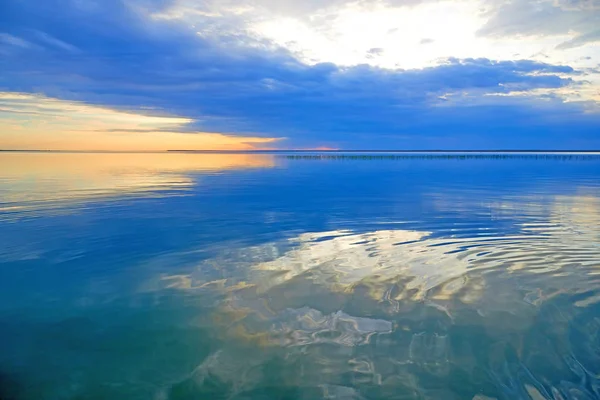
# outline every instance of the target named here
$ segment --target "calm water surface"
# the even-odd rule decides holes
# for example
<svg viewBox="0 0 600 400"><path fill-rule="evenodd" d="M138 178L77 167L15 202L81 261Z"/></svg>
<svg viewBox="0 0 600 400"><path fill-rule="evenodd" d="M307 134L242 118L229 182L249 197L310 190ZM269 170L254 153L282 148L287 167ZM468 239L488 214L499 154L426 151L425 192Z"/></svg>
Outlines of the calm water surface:
<svg viewBox="0 0 600 400"><path fill-rule="evenodd" d="M600 155L434 155L184 154L111 154L1 153L0 158L0 399L477 399L600 399Z"/></svg>

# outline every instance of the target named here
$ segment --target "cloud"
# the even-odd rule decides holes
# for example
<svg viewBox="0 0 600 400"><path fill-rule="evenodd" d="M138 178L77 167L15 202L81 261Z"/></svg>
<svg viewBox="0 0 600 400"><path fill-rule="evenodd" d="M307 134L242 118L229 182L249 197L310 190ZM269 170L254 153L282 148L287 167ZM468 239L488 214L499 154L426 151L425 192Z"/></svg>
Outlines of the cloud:
<svg viewBox="0 0 600 400"><path fill-rule="evenodd" d="M176 0L153 15L193 27L203 37L220 37L224 35L243 37L284 47L296 57L306 63L332 62L338 65L355 65L363 63L386 68L418 68L435 65L438 59L450 57L467 58L515 59L514 54L534 54L550 53L551 62L566 62L561 50L553 51L561 42L592 32L599 25L600 11L597 1L559 0L514 0L503 2L488 0L389 0L367 1L327 0L301 2L274 2L270 0L240 1L210 1ZM373 48L382 48L386 53L376 57L368 52ZM434 40L426 48L414 37ZM567 59L569 63L577 63L577 57ZM528 41L520 40L525 35Z"/></svg>
<svg viewBox="0 0 600 400"><path fill-rule="evenodd" d="M586 34L580 35L557 46L557 49L571 49L577 47L582 46L589 43L600 42L600 30L595 30L597 31L590 32Z"/></svg>
<svg viewBox="0 0 600 400"><path fill-rule="evenodd" d="M2 149L84 150L163 150L184 148L189 149L252 149L256 145L260 146L275 142L276 138L250 137L204 132L190 132L183 134L193 119L170 116L156 116L115 110L81 103L19 93L0 93L0 145Z"/></svg>
<svg viewBox="0 0 600 400"><path fill-rule="evenodd" d="M18 47L25 48L31 47L31 44L27 41L15 36L8 34L4 33L0 33L0 41L3 45L14 46Z"/></svg>
<svg viewBox="0 0 600 400"><path fill-rule="evenodd" d="M66 42L53 37L43 32L36 32L40 40L51 47L57 48L72 53L80 51L76 47Z"/></svg>
<svg viewBox="0 0 600 400"><path fill-rule="evenodd" d="M372 58L380 56L384 54L385 50L381 48L372 48L367 51L367 57Z"/></svg>
<svg viewBox="0 0 600 400"><path fill-rule="evenodd" d="M200 2L187 0L176 0L168 2L162 2L163 8L158 11L159 15L173 17L185 10L189 14L209 16L224 16L243 15L247 18L258 19L266 13L280 18L285 17L307 18L316 15L324 15L349 6L356 6L366 8L375 5L382 7L389 6L410 7L432 0L379 0L375 1L367 0L307 0L303 1L289 0L258 0L243 2L236 0L208 0Z"/></svg>
<svg viewBox="0 0 600 400"><path fill-rule="evenodd" d="M600 10L600 3L597 2L597 0L554 0L554 5L566 10L591 11Z"/></svg>
<svg viewBox="0 0 600 400"><path fill-rule="evenodd" d="M549 36L568 36L573 34L577 37L591 35L597 28L600 23L600 6L593 0L542 0L533 2L526 0L513 0L497 6L491 6L488 12L489 18L486 24L479 30L479 34L483 36L505 37L510 36L525 36L532 37L544 35ZM566 46L558 46L562 49L569 48Z"/></svg>
<svg viewBox="0 0 600 400"><path fill-rule="evenodd" d="M576 81L578 71L571 67L530 60L497 61L485 58L446 58L427 68L405 70L364 65L346 66L329 63L305 64L288 51L266 40L218 28L221 20L205 10L204 18L213 22L216 34L200 33L177 18L167 18L172 3L164 1L133 1L126 4L113 0L101 2L62 0L48 0L35 7L22 8L22 2L10 1L7 12L0 19L8 34L28 42L42 43L40 32L68 46L53 46L53 51L37 48L27 49L2 60L0 86L11 92L38 93L57 99L154 117L179 115L190 121L175 129L187 133L207 132L244 138L261 138L272 144L283 147L337 147L346 148L375 147L379 148L493 146L566 146L595 145L599 139L592 134L598 127L598 115L589 113L589 103L565 103L560 93L567 88L577 90L586 84ZM499 96L519 92L520 98ZM49 12L60 7L61 13ZM135 126L122 129L145 129ZM287 140L273 142L275 137Z"/></svg>

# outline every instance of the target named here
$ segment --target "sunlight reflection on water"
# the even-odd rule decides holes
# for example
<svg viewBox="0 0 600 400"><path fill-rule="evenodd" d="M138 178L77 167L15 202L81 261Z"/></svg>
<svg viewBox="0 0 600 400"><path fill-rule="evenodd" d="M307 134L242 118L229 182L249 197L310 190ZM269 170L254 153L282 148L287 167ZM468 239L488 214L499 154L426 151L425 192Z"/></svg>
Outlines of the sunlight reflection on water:
<svg viewBox="0 0 600 400"><path fill-rule="evenodd" d="M221 171L257 168L270 168L275 166L274 156L266 155L232 154L206 154L199 156L191 154L157 153L43 153L9 152L0 155L0 211L20 218L28 211L44 210L47 214L50 209L65 211L65 204L70 207L88 201L101 198L121 198L125 196L154 196L177 195L197 184L190 175L196 173L217 173Z"/></svg>

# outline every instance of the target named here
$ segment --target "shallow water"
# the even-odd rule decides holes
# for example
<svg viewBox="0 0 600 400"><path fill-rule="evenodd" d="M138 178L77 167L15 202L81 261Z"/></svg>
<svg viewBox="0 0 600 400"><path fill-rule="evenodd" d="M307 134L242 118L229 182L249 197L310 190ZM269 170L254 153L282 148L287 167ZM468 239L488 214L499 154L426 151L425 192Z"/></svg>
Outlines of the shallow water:
<svg viewBox="0 0 600 400"><path fill-rule="evenodd" d="M600 396L600 155L394 154L215 154L171 153L144 154L0 153L0 399L594 399Z"/></svg>

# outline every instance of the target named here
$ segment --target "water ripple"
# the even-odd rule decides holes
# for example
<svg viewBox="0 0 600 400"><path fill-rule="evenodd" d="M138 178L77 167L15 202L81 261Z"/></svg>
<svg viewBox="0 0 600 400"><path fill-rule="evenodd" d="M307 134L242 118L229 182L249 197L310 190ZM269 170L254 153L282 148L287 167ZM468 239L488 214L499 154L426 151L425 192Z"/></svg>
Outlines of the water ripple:
<svg viewBox="0 0 600 400"><path fill-rule="evenodd" d="M0 385L25 393L23 399L63 400L80 398L141 399L473 399L600 399L600 196L596 156L572 155L505 158L491 155L456 157L437 156L350 157L318 158L201 154L139 155L17 155L0 156L0 298ZM272 169L275 160L288 162L285 167Z"/></svg>
<svg viewBox="0 0 600 400"><path fill-rule="evenodd" d="M217 311L216 328L223 327L230 340L252 343L263 348L303 348L304 360L322 374L321 378L311 376L311 382L321 384L350 367L353 385L376 384L378 394L385 393L387 384L406 388L397 381L398 377L415 380L413 388L421 397L433 396L422 376L431 375L445 382L462 374L461 380L489 388L468 398L592 399L597 397L596 365L573 355L566 358L558 356L574 346L569 333L581 328L573 324L580 314L600 309L600 252L595 214L585 219L560 206L561 214L552 213L546 217L552 221L531 221L514 227L519 230L505 235L470 224L456 224L433 232L401 229L360 232L345 230L301 234L289 240L291 244L271 243L230 253L228 258L201 264L186 280L185 290L207 290L205 267L210 264L240 264L247 275L240 280L224 280L227 299ZM600 356L600 346L593 344L600 332L597 326L595 332L581 338ZM548 344L524 345L540 334L548 338ZM355 348L350 354L325 346L329 344ZM480 372L463 368L477 364L485 369ZM319 364L320 357L327 357L327 367ZM441 391L436 396L450 395ZM586 370L593 365L595 372Z"/></svg>

